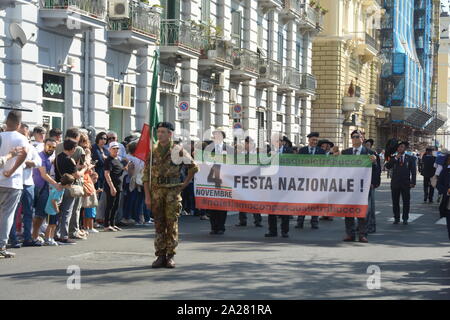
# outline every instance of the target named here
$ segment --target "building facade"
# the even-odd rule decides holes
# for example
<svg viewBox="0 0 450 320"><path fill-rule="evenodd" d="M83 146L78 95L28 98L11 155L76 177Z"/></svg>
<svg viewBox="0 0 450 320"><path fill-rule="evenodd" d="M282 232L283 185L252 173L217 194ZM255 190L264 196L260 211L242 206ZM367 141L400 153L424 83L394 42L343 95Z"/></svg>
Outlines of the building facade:
<svg viewBox="0 0 450 320"><path fill-rule="evenodd" d="M24 121L32 125L44 125L49 128L58 127L64 130L70 126L85 127L92 127L98 130L114 129L122 137L132 130L140 130L147 117L151 80L151 60L159 35L159 14L152 12L149 6L135 2L124 2L128 5L124 14L109 15L107 0L91 1L65 1L48 0L44 1L3 1L3 7L0 14L1 39L6 46L11 40L11 25L18 24L30 39L23 49L16 45L0 49L0 93L4 103L23 107L33 111L24 113Z"/></svg>
<svg viewBox="0 0 450 320"><path fill-rule="evenodd" d="M437 111L447 119L445 123L437 132L437 140L440 145L445 148L450 149L450 135L448 119L450 119L450 42L449 38L450 18L449 13L446 11L441 13L440 18L440 28L441 32L440 37L440 42L438 54L438 65L437 88Z"/></svg>
<svg viewBox="0 0 450 320"><path fill-rule="evenodd" d="M315 95L316 82L312 69L312 40L321 31L323 12L311 5L309 0L190 0L167 0L142 2L126 0L69 1L51 0L1 0L0 5L0 36L6 45L12 40L8 30L16 23L24 30L29 40L23 49L15 44L6 48L0 48L0 98L3 104L19 106L33 111L24 113L24 121L31 124L65 129L71 126L90 127L96 131L111 129L118 132L121 138L138 129L147 121L152 77L152 61L155 50L159 50L160 64L158 98L159 118L176 123L176 134L184 134L193 139L210 139L210 129L223 127L229 132L228 139L235 133L246 132L262 145L274 131L282 132L295 143L306 142L306 136L311 129L311 102Z"/></svg>
<svg viewBox="0 0 450 320"><path fill-rule="evenodd" d="M437 112L432 103L434 44L433 36L435 32L434 23L434 4L432 0L384 0L383 6L386 11L381 24L381 58L383 62L381 90L382 94L382 103L391 110L390 119L381 124L387 134L402 139L408 139L412 144L413 148L421 149L432 143L432 137L436 131L443 123L442 118Z"/></svg>
<svg viewBox="0 0 450 320"><path fill-rule="evenodd" d="M379 86L379 77L381 66L378 57L379 51L378 30L380 17L382 13L380 1L344 0L321 0L319 4L328 10L324 23L324 31L315 38L313 46L313 73L317 76L318 85L317 96L313 104L312 129L321 133L321 137L329 139L342 149L349 146L351 142L350 133L357 128L365 132L367 138L373 138L379 146L378 138L377 121L386 117L386 113L378 98Z"/></svg>

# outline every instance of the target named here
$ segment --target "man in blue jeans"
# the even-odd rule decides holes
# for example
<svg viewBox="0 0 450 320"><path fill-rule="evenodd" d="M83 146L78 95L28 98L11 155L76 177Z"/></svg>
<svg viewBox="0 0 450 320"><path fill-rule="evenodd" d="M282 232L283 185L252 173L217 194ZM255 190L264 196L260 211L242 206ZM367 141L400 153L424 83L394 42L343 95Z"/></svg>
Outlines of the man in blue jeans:
<svg viewBox="0 0 450 320"><path fill-rule="evenodd" d="M16 248L20 248L21 245L18 241L16 233L16 220L18 216L18 212L20 207L22 208L23 220L23 229L24 227L23 235L24 239L23 246L41 246L42 244L36 241L32 241L31 234L32 223L34 212L34 191L33 168L41 166L41 160L36 149L30 144L28 149L29 151L26 159L22 177L23 179L23 188L20 200L20 204L17 208L15 215L14 223L11 230L10 237L9 237L12 247ZM29 139L30 134L28 125L22 122L19 131L25 138Z"/></svg>
<svg viewBox="0 0 450 320"><path fill-rule="evenodd" d="M28 141L24 136L17 132L21 124L22 116L20 111L13 110L8 113L6 121L6 131L0 134L0 157L8 154L13 149L17 147L24 147L23 152L19 155L7 161L3 168L0 168L0 257L11 258L15 256L15 254L6 250L7 241L14 221L14 215L22 193L23 185L23 164L27 157L29 145Z"/></svg>

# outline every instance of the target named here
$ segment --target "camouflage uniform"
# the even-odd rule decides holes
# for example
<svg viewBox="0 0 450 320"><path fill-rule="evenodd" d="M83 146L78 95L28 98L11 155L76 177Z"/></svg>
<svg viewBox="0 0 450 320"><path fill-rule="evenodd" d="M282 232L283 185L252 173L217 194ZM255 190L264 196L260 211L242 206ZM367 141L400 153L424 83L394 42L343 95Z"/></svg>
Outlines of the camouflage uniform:
<svg viewBox="0 0 450 320"><path fill-rule="evenodd" d="M180 172L183 166L188 167L188 172L198 172L199 168L192 159L187 151L176 145L171 141L168 147L165 148L158 144L153 149L151 177L151 184L149 187L151 198L151 206L155 227L155 255L159 256L174 255L178 242L178 219L181 209L181 190L182 182L180 179ZM190 164L175 164L171 159L171 154L176 154L177 151L183 158L192 160ZM144 170L143 183L150 183L150 166L148 160Z"/></svg>

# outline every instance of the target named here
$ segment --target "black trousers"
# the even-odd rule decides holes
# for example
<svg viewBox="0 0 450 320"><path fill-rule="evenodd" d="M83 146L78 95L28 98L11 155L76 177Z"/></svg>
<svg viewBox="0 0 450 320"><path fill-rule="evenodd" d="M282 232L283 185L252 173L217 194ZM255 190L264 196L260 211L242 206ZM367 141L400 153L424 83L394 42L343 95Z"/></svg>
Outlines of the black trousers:
<svg viewBox="0 0 450 320"><path fill-rule="evenodd" d="M318 226L319 222L319 217L317 216L311 216L311 221L310 221L312 226ZM297 220L297 224L299 225L303 225L304 224L305 216L298 216Z"/></svg>
<svg viewBox="0 0 450 320"><path fill-rule="evenodd" d="M400 196L402 197L403 203L403 211L402 220L405 220L404 221L409 219L410 203L410 189L409 185L402 185L398 186L391 186L391 190L393 207L393 211L395 220L400 220Z"/></svg>
<svg viewBox="0 0 450 320"><path fill-rule="evenodd" d="M270 214L269 216L268 214L269 233L274 234L278 234L277 229L277 215L274 215ZM288 233L289 231L289 216L283 215L281 215L281 232L284 233Z"/></svg>
<svg viewBox="0 0 450 320"><path fill-rule="evenodd" d="M434 189L431 185L431 177L424 177L424 201L428 201L426 200L432 201L433 199L434 193Z"/></svg>
<svg viewBox="0 0 450 320"><path fill-rule="evenodd" d="M239 220L240 224L245 225L247 224L247 213L243 212L239 212ZM254 224L257 224L262 222L262 218L261 214L252 214L254 218Z"/></svg>
<svg viewBox="0 0 450 320"><path fill-rule="evenodd" d="M115 226L115 217L118 209L120 197L120 191L117 191L116 195L113 197L109 188L105 188L106 196L106 206L104 218L104 227Z"/></svg>
<svg viewBox="0 0 450 320"><path fill-rule="evenodd" d="M227 216L227 211L212 210L208 210L210 223L211 223L211 230L214 231L225 231L225 224Z"/></svg>

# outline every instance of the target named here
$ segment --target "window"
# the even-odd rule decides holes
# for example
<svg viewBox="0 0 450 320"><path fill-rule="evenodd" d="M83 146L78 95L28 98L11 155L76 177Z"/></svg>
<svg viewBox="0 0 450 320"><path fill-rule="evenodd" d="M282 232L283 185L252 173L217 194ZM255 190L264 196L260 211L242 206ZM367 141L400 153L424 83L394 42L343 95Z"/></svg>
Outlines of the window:
<svg viewBox="0 0 450 320"><path fill-rule="evenodd" d="M277 59L280 64L283 65L283 60L284 40L283 33L282 31L278 31L278 59Z"/></svg>
<svg viewBox="0 0 450 320"><path fill-rule="evenodd" d="M242 31L242 13L239 11L233 11L232 14L232 38L234 45L238 47L239 48L241 47Z"/></svg>
<svg viewBox="0 0 450 320"><path fill-rule="evenodd" d="M161 0L160 3L164 10L162 17L162 18L167 19L180 19L180 0Z"/></svg>
<svg viewBox="0 0 450 320"><path fill-rule="evenodd" d="M208 0L202 0L201 5L201 22L207 25L210 19L210 1Z"/></svg>
<svg viewBox="0 0 450 320"><path fill-rule="evenodd" d="M297 41L296 46L296 69L299 70L300 70L302 55L302 50L301 41Z"/></svg>

